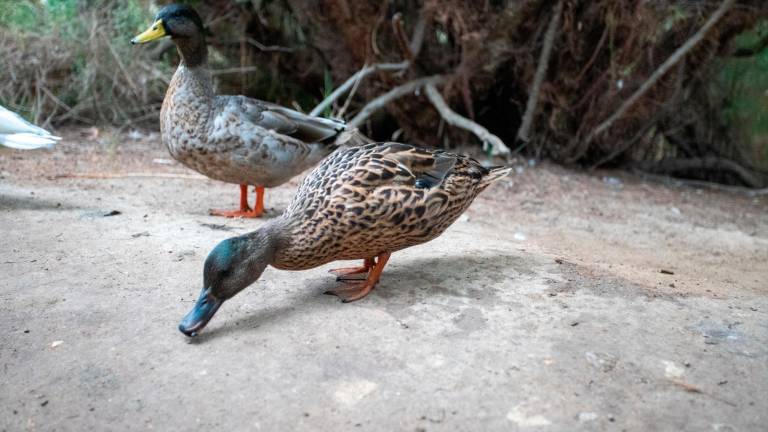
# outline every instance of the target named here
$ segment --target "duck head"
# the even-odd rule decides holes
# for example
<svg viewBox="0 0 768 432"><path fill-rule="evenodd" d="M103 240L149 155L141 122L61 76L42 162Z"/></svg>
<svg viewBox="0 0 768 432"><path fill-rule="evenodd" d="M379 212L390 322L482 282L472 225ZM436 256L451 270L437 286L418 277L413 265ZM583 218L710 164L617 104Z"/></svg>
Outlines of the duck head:
<svg viewBox="0 0 768 432"><path fill-rule="evenodd" d="M153 41L166 36L173 38L191 38L205 33L205 29L201 18L197 12L192 8L186 5L180 4L171 4L162 8L155 17L153 24L144 32L131 39L131 44L141 44Z"/></svg>
<svg viewBox="0 0 768 432"><path fill-rule="evenodd" d="M275 237L268 226L255 232L225 240L218 244L209 254L204 264L203 285L200 295L194 307L184 318L178 327L181 332L190 337L196 336L205 326L225 301L231 298L258 279L266 267L271 263L275 253L276 243Z"/></svg>
<svg viewBox="0 0 768 432"><path fill-rule="evenodd" d="M153 23L147 30L131 39L131 44L142 44L154 41L167 36L171 38L177 46L182 57L189 66L193 66L205 60L206 55L205 40L206 29L200 16L192 7L181 4L171 4L162 8L155 17Z"/></svg>

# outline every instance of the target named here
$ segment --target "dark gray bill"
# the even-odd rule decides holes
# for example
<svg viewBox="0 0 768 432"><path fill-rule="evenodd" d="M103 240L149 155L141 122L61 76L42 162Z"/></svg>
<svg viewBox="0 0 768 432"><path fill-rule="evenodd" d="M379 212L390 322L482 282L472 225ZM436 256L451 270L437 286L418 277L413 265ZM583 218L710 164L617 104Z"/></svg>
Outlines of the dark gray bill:
<svg viewBox="0 0 768 432"><path fill-rule="evenodd" d="M205 326L214 315L223 302L211 295L210 288L203 288L197 301L194 307L183 319L179 326L179 330L187 336L192 337L196 336Z"/></svg>

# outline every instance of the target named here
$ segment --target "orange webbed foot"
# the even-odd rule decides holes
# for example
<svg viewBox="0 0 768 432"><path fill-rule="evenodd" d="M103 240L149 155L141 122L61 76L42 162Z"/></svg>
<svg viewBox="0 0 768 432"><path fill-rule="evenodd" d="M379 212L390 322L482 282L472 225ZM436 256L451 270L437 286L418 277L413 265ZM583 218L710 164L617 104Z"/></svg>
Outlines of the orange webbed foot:
<svg viewBox="0 0 768 432"><path fill-rule="evenodd" d="M389 253L383 253L379 255L377 261L372 258L366 259L364 265L358 268L351 268L332 270L331 272L338 275L337 280L345 282L345 286L339 287L335 289L326 291L326 294L336 295L345 303L352 302L363 298L368 295L378 282L382 271L386 264L390 255ZM356 280L347 276L363 273L367 273L366 280Z"/></svg>
<svg viewBox="0 0 768 432"><path fill-rule="evenodd" d="M233 210L229 210L211 209L209 214L215 216L221 216L231 218L257 218L263 216L263 211L257 211L249 208L247 209Z"/></svg>
<svg viewBox="0 0 768 432"><path fill-rule="evenodd" d="M240 185L240 210L224 210L212 209L208 214L216 216L222 216L230 218L257 218L262 216L264 211L263 199L264 193L264 187L256 187L256 199L255 208L251 209L248 204L247 197L247 184Z"/></svg>

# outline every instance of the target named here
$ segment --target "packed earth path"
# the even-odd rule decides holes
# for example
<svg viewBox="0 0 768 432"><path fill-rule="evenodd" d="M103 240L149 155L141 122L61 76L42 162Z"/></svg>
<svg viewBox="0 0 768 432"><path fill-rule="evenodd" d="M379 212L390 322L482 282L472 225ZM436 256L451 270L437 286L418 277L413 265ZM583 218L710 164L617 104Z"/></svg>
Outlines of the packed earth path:
<svg viewBox="0 0 768 432"><path fill-rule="evenodd" d="M204 178L172 161L155 134L117 134L93 129L64 131L65 138L53 151L0 151L0 365L0 430L369 430L376 431L579 430L764 430L768 414L768 197L709 191L612 172L586 174L548 165L519 166L514 174L483 193L461 219L437 240L393 254L374 292L349 305L322 293L337 283L327 270L352 263L336 263L299 273L268 269L258 282L225 304L200 336L190 340L175 329L201 289L203 260L220 240L254 230L286 208L302 176L268 192L266 220L225 219L208 215L208 210L237 204L237 187Z"/></svg>

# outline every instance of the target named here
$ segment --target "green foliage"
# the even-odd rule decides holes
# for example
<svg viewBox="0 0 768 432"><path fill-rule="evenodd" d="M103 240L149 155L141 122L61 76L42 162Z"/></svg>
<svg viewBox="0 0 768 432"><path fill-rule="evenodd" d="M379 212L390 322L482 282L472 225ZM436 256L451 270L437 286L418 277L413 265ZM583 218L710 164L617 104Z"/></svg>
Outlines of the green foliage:
<svg viewBox="0 0 768 432"><path fill-rule="evenodd" d="M76 25L76 21L78 4L83 2L76 0L50 0L43 2L28 0L0 0L0 21L0 25L15 32L35 32L39 34L48 34L62 28L73 29Z"/></svg>
<svg viewBox="0 0 768 432"><path fill-rule="evenodd" d="M768 169L768 48L765 48L755 55L746 57L733 57L724 60L715 85L726 92L726 103L723 109L724 117L741 147L745 157L763 169ZM753 30L737 37L735 42L737 49L750 50L757 46L761 40L768 36L768 21L762 23Z"/></svg>
<svg viewBox="0 0 768 432"><path fill-rule="evenodd" d="M16 0L0 0L0 26L11 31L15 31L21 28L32 28L36 26L38 21L38 15L39 11L34 2L28 0L24 1Z"/></svg>
<svg viewBox="0 0 768 432"><path fill-rule="evenodd" d="M169 62L148 59L149 50L143 47L132 47L128 42L131 37L146 27L153 16L150 0L0 0L0 58L4 59L5 67L0 68L0 101L37 122L77 120L89 123L96 122L125 123L146 116L155 110L164 93L170 73Z"/></svg>

